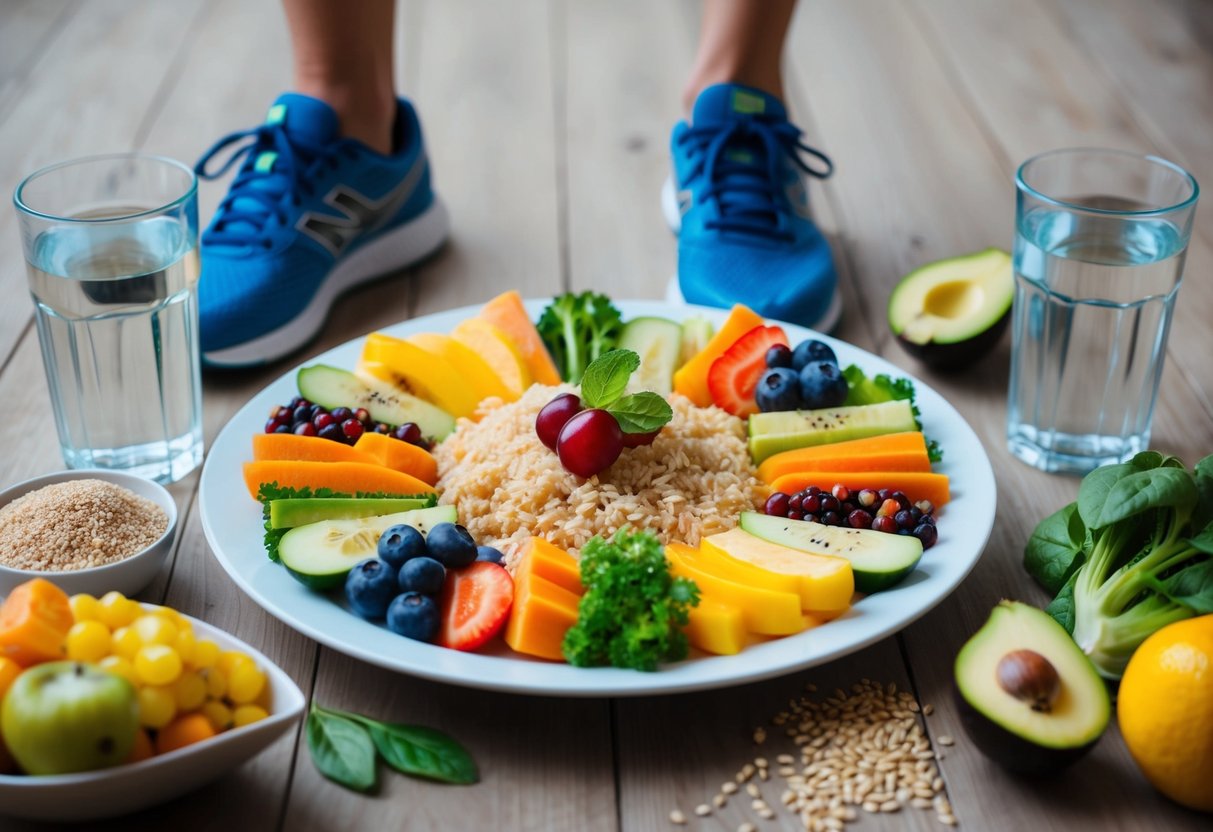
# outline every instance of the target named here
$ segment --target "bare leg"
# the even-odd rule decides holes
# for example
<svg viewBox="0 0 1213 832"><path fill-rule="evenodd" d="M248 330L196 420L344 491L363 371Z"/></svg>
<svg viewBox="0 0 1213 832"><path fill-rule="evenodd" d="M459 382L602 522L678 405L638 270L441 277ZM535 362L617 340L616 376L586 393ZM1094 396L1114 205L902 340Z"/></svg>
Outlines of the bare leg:
<svg viewBox="0 0 1213 832"><path fill-rule="evenodd" d="M697 96L705 87L718 83L738 83L760 89L782 99L783 91L781 67L782 47L797 0L704 0L701 30L697 56L683 94L684 107L689 112Z"/></svg>
<svg viewBox="0 0 1213 832"><path fill-rule="evenodd" d="M352 3L333 0L283 0L293 48L295 91L323 100L335 109L339 116L341 135L359 140L381 153L391 151L391 131L396 109L393 75L393 36L395 0L356 0Z"/></svg>

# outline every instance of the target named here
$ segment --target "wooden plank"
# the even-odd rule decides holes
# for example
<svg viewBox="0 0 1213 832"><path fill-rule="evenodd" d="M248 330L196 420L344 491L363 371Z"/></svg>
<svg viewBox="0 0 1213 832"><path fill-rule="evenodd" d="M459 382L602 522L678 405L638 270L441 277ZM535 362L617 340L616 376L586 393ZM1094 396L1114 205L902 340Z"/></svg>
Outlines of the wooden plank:
<svg viewBox="0 0 1213 832"><path fill-rule="evenodd" d="M37 68L51 42L63 29L66 22L79 6L68 0L12 0L0 8L0 113L4 112L7 106L19 93L20 88Z"/></svg>
<svg viewBox="0 0 1213 832"><path fill-rule="evenodd" d="M416 278L419 302L414 314L423 314L484 300L513 287L527 297L549 295L560 288L560 249L555 236L558 226L551 51L549 41L551 6L543 2L491 7L467 2L447 3L427 2L411 6L404 24L418 67L415 87L405 90L419 107L434 173L435 188L452 213L452 237L447 246Z"/></svg>
<svg viewBox="0 0 1213 832"><path fill-rule="evenodd" d="M132 149L139 127L160 87L160 75L147 67L167 67L190 34L190 25L201 5L200 0L178 3L98 1L82 5L66 22L62 31L50 42L37 72L32 73L0 124L0 145L7 150L0 160L0 182L10 194L23 176L48 163L79 156ZM0 259L0 293L21 298L23 302L0 305L0 357L7 357L32 314L27 298L24 260L18 245L15 212L0 210L0 240L6 240L6 255Z"/></svg>
<svg viewBox="0 0 1213 832"><path fill-rule="evenodd" d="M796 21L791 52L793 73L806 91L827 150L835 153L842 213L853 222L845 227L858 279L873 307L868 313L887 358L921 372L899 349L890 347L880 305L899 276L921 262L991 244L1008 245L1011 202L1009 152L997 142L939 59L940 46L925 40L904 7L861 2L816 8ZM950 663L960 642L980 624L995 599L1009 594L1031 596L1030 582L1017 566L1021 546L1036 519L1073 496L1075 481L1040 474L1012 460L1004 449L1006 343L975 369L950 377L923 371L922 376L952 401L980 434L995 466L1000 488L1000 509L992 541L979 567L954 596L905 633L919 696L937 703L945 733L959 736L950 702ZM1054 806L1022 789L1002 789L1000 776L977 766L972 748L962 745L946 752L943 768L961 823L981 821L983 828L1019 828L1026 822L1046 828L1066 828ZM1107 768L1114 765L1124 779L1136 777L1112 738L1095 759L1107 760L1107 749L1118 751L1111 761L1078 768L1065 780L1068 791L1082 794L1071 805L1125 818L1136 795L1122 799L1107 792ZM1177 445L1208 446L1207 430L1170 423L1160 434ZM1166 390L1159 420L1181 403L1200 408L1189 391ZM1004 38L994 30L970 39L984 46Z"/></svg>
<svg viewBox="0 0 1213 832"><path fill-rule="evenodd" d="M435 259L416 270L414 310L419 314L476 302L513 286L528 295L550 295L561 287L554 144L555 124L553 88L551 6L532 1L500 8L466 3L417 3L405 7L405 74L416 79L405 91L418 103L433 161L436 185L453 216L452 242ZM409 779L384 770L379 797L370 800L342 789L318 775L305 748L298 752L284 828L295 830L440 825L458 818L457 825L507 829L614 828L614 797L607 704L600 700L555 700L493 694L440 685L377 669L323 648L320 653L315 699L326 706L442 728L465 742L481 766L482 785L462 789Z"/></svg>
<svg viewBox="0 0 1213 832"><path fill-rule="evenodd" d="M672 4L594 2L567 5L567 88L562 129L566 141L567 217L572 290L600 290L620 298L663 298L667 282L675 272L676 242L663 217L660 198L662 184L671 171L669 140L674 123L681 118L680 93L685 69L691 58L689 39L680 31L684 18Z"/></svg>

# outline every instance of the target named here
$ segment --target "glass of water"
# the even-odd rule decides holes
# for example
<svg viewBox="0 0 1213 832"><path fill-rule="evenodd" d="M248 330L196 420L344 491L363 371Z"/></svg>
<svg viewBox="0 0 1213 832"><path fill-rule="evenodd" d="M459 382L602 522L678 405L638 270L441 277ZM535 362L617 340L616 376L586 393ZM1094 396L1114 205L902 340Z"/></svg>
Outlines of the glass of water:
<svg viewBox="0 0 1213 832"><path fill-rule="evenodd" d="M1018 169L1014 269L1013 340L1008 406L1008 440L1010 451L1022 461L1046 471L1082 474L1104 464L1123 461L1148 446L1170 323L1181 279L1199 188L1191 173L1158 157L1108 150L1071 149L1044 153L1028 160Z"/></svg>
<svg viewBox="0 0 1213 832"><path fill-rule="evenodd" d="M86 158L50 166L30 175L17 187L15 197L40 345L62 453L68 467L121 469L162 482L178 481L199 465L203 452L197 294L199 272L196 180L189 167L169 159L136 153Z"/></svg>

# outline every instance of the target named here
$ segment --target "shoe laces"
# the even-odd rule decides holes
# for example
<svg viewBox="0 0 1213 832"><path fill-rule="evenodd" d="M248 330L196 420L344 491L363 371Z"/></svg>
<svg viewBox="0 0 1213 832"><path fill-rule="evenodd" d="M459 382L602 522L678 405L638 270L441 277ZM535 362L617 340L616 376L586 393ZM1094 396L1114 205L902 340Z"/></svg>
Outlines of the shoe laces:
<svg viewBox="0 0 1213 832"><path fill-rule="evenodd" d="M288 133L282 123L267 123L248 130L234 132L218 140L198 161L194 171L200 178L210 180L220 178L241 160L246 160L216 212L216 220L203 235L203 243L213 245L246 246L258 245L266 249L272 248L271 231L274 225L283 226L289 222L290 208L301 206L303 198L314 196L313 181L326 169L337 170L340 157L356 158L358 152L350 143L330 142L322 145ZM208 170L208 165L226 149L243 141L227 157L218 170ZM267 152L273 152L272 163L261 167L256 162Z"/></svg>
<svg viewBox="0 0 1213 832"><path fill-rule="evenodd" d="M726 125L713 124L688 128L679 139L680 144L689 145L693 165L688 178L705 175L709 185L698 196L702 199L715 199L719 207L719 216L704 223L708 229L745 234L778 241L792 241L794 235L784 218L791 208L785 192L785 160L790 160L801 172L822 180L833 173L833 163L825 154L801 141L802 132L788 121L738 115ZM805 154L819 164L815 166L805 160Z"/></svg>

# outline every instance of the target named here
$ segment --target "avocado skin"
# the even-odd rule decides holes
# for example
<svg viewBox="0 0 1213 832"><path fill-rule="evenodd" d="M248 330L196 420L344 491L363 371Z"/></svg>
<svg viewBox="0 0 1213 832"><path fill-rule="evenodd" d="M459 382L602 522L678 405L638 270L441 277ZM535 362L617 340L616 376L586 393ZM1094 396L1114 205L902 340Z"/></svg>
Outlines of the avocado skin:
<svg viewBox="0 0 1213 832"><path fill-rule="evenodd" d="M1027 740L1011 732L984 716L969 703L957 686L953 686L953 692L962 723L971 741L983 754L1009 771L1027 777L1044 777L1059 772L1084 756L1097 744L1099 737L1081 746L1069 748L1053 748L1042 746Z"/></svg>
<svg viewBox="0 0 1213 832"><path fill-rule="evenodd" d="M1008 327L1012 311L1008 309L994 324L970 338L954 343L938 343L934 341L922 344L912 342L897 334L897 340L905 351L923 363L937 370L950 371L958 370L973 364L994 348Z"/></svg>

